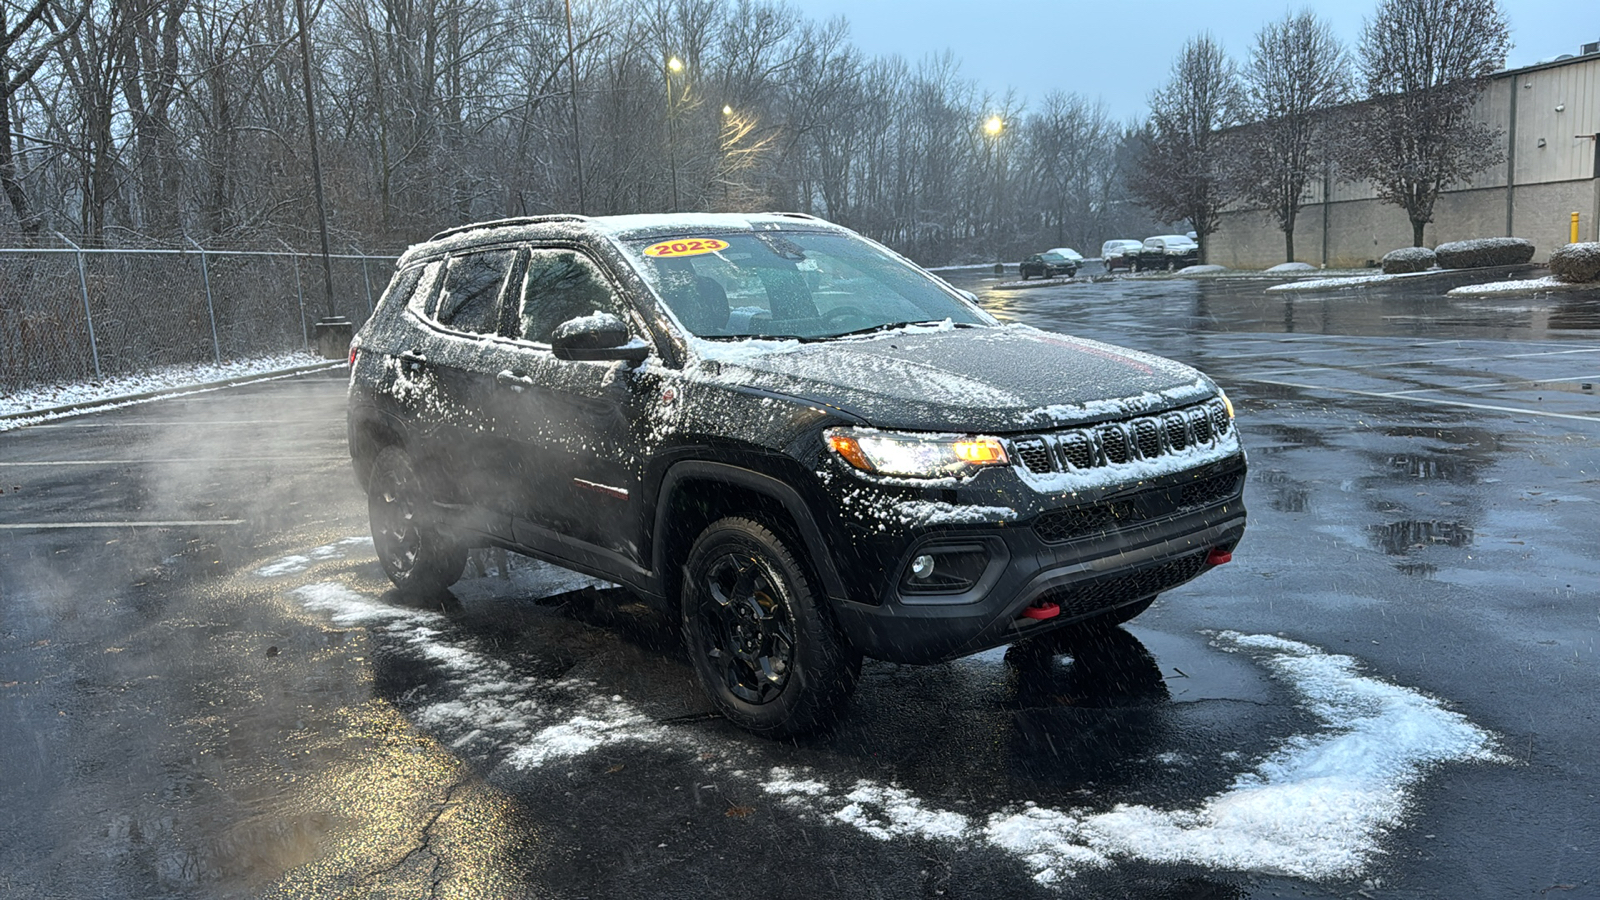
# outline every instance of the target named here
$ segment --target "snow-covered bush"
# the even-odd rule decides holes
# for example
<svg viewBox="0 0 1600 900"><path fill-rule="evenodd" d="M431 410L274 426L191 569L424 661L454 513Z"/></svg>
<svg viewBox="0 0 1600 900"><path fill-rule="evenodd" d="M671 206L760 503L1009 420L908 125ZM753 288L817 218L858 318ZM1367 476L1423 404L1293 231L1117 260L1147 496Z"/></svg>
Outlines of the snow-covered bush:
<svg viewBox="0 0 1600 900"><path fill-rule="evenodd" d="M1451 242L1438 245L1434 251L1437 263L1442 268L1457 269L1526 264L1531 260L1535 251L1535 245L1530 241L1522 238L1500 237Z"/></svg>
<svg viewBox="0 0 1600 900"><path fill-rule="evenodd" d="M1399 274L1423 271L1433 266L1435 262L1435 252L1425 247L1404 247L1389 252L1382 259L1382 269L1385 274Z"/></svg>
<svg viewBox="0 0 1600 900"><path fill-rule="evenodd" d="M1600 280L1600 242L1583 242L1570 244L1553 251L1549 263L1549 267L1553 275L1565 282L1580 283Z"/></svg>

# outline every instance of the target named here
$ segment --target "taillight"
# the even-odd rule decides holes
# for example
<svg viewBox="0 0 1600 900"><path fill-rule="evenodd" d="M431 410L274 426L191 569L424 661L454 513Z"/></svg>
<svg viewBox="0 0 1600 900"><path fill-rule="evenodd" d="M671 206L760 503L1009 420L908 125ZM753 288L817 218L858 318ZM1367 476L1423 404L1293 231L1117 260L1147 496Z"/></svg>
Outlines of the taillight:
<svg viewBox="0 0 1600 900"><path fill-rule="evenodd" d="M353 368L356 362L359 345L352 341L350 348L348 363L349 367Z"/></svg>

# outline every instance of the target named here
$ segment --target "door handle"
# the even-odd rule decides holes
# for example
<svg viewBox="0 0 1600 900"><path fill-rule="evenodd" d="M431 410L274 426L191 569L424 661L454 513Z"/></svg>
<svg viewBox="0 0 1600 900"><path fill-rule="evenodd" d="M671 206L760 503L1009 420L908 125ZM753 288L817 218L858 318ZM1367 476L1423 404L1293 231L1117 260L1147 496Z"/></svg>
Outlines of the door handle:
<svg viewBox="0 0 1600 900"><path fill-rule="evenodd" d="M427 365L427 358L419 352L415 351L406 351L400 353L397 357L406 369L413 372L419 372Z"/></svg>
<svg viewBox="0 0 1600 900"><path fill-rule="evenodd" d="M532 377L508 370L504 370L496 374L496 380L498 384L508 387L514 391L519 393L525 389L534 387L536 383Z"/></svg>

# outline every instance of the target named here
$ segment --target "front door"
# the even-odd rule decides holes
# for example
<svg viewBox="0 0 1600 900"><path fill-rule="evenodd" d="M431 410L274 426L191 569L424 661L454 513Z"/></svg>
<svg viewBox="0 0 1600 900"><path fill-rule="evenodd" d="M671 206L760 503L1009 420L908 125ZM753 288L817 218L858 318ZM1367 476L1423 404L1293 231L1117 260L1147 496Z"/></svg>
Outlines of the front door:
<svg viewBox="0 0 1600 900"><path fill-rule="evenodd" d="M597 312L609 312L630 323L641 337L647 334L600 265L578 249L534 247L528 260L519 298L512 297L517 320L510 325L516 344L515 361L496 374L495 415L508 446L511 490L504 493L518 541L581 562L592 562L595 553L642 566L637 515L642 472L635 423L649 379L628 362L558 360L550 347L551 335L562 322Z"/></svg>

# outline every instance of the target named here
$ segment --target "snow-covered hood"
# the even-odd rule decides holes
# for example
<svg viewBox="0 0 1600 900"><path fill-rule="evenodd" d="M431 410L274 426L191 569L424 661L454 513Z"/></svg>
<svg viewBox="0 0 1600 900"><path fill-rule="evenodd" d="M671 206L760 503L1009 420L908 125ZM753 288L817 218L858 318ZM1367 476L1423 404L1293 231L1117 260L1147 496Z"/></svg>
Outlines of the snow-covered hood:
<svg viewBox="0 0 1600 900"><path fill-rule="evenodd" d="M937 431L1005 433L1069 425L1165 409L1196 402L1216 394L1213 384L1196 370L1168 359L1097 342L1012 325L948 330L901 330L868 337L811 343L756 341L710 346L699 369L709 381L730 386L744 386L825 404L846 411L877 427Z"/></svg>

